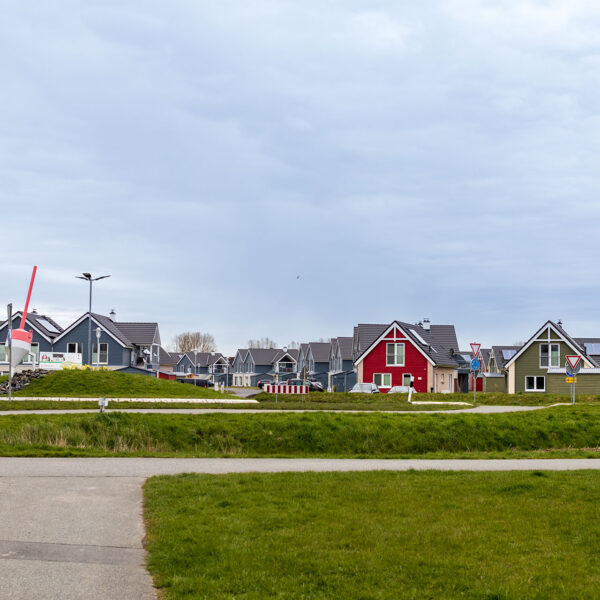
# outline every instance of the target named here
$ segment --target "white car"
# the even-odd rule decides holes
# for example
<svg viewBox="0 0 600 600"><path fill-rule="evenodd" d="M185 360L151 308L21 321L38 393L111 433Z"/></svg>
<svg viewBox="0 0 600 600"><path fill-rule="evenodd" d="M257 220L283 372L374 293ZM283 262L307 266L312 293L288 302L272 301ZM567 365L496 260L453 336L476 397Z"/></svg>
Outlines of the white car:
<svg viewBox="0 0 600 600"><path fill-rule="evenodd" d="M373 383L356 383L350 391L349 393L365 393L369 394L380 393L379 389L377 385Z"/></svg>
<svg viewBox="0 0 600 600"><path fill-rule="evenodd" d="M394 386L389 390L388 394L401 393L408 394L410 390L410 386ZM412 393L415 394L416 390L415 391L413 387Z"/></svg>

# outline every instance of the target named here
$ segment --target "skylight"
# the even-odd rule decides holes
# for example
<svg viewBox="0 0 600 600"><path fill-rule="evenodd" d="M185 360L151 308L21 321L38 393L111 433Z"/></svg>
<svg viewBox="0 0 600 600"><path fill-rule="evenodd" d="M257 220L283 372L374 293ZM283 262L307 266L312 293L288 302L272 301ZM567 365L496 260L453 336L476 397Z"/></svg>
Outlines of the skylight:
<svg viewBox="0 0 600 600"><path fill-rule="evenodd" d="M585 343L585 349L587 354L590 355L600 355L600 343Z"/></svg>
<svg viewBox="0 0 600 600"><path fill-rule="evenodd" d="M60 333L60 331L51 323L47 320L42 318L38 318L36 323L38 323L42 326L48 331L52 333Z"/></svg>
<svg viewBox="0 0 600 600"><path fill-rule="evenodd" d="M513 357L514 357L517 351L513 349L504 349L503 348L502 353L504 360L509 360Z"/></svg>

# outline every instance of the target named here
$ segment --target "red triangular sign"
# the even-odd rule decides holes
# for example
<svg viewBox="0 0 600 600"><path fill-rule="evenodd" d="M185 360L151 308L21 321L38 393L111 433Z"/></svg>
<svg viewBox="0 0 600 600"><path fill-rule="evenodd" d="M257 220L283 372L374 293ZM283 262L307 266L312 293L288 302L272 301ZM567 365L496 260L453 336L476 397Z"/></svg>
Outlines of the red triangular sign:
<svg viewBox="0 0 600 600"><path fill-rule="evenodd" d="M472 350L474 357L476 357L480 354L479 353L481 347L481 344L475 343L471 343L470 346Z"/></svg>
<svg viewBox="0 0 600 600"><path fill-rule="evenodd" d="M581 356L577 355L566 355L565 357L572 369L575 369L579 363L581 359Z"/></svg>

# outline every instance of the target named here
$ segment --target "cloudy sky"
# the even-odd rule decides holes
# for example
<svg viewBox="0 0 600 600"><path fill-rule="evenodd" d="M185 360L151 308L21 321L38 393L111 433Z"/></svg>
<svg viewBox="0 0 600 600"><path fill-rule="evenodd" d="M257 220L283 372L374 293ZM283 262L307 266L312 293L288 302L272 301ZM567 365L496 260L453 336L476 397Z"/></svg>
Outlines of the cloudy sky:
<svg viewBox="0 0 600 600"><path fill-rule="evenodd" d="M222 352L245 346L249 338L268 336L280 343L351 334L354 323L429 319L434 323L455 323L462 346L472 342L507 344L527 338L544 320L562 318L570 334L600 336L600 286L595 267L599 262L600 4L592 1L502 1L450 0L425 2L368 0L109 1L28 3L6 0L0 20L0 202L3 212L0 251L0 302L22 307L32 264L40 266L32 304L65 326L87 309L87 285L74 277L83 271L112 277L95 285L94 310L106 314L114 307L120 320L158 320L164 342L183 329L212 332Z"/></svg>

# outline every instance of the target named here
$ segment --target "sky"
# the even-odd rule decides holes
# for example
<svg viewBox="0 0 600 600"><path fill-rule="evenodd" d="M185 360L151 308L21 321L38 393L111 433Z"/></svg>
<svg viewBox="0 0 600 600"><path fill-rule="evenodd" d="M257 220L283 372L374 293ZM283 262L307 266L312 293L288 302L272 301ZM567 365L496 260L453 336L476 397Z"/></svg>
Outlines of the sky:
<svg viewBox="0 0 600 600"><path fill-rule="evenodd" d="M486 346L526 340L548 319L561 320L569 334L600 336L600 280L594 274L599 261L600 3L589 1L432 0L427 2L366 0L112 1L28 3L6 0L0 21L0 198L2 230L0 249L0 302L23 306L32 265L39 267L31 305L66 326L88 309L88 287L77 274L112 275L94 285L93 310L126 321L158 321L164 346L180 331L197 330L213 334L221 352L232 353L251 338L270 337L280 344L351 335L355 323L429 320L455 326L462 348L475 340Z"/></svg>

